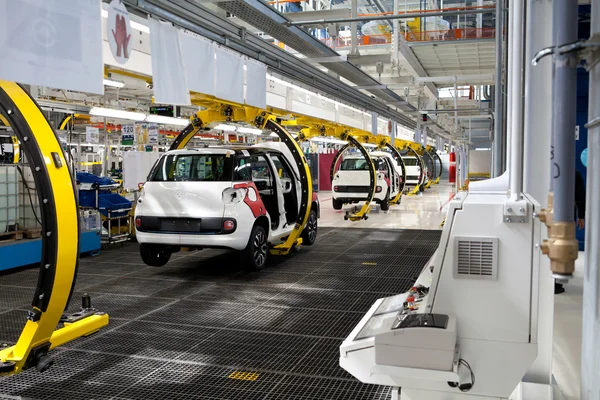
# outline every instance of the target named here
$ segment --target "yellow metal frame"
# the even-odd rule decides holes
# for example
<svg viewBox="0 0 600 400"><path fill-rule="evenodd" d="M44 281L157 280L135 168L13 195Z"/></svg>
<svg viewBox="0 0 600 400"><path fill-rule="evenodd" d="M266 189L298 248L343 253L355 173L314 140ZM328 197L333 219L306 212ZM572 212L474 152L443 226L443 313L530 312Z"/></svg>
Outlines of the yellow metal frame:
<svg viewBox="0 0 600 400"><path fill-rule="evenodd" d="M372 208L371 204L376 190L377 184L376 178L377 174L374 163L367 150L361 143L374 143L375 139L374 135L367 131L349 128L343 125L338 124L311 117L304 116L300 116L291 121L284 122L285 125L304 126L301 130L298 136L298 140L304 140L316 137L333 137L347 141L353 146L358 149L370 165L371 188L361 208L356 212L347 214L344 218L353 221L359 221L368 218L368 214Z"/></svg>
<svg viewBox="0 0 600 400"><path fill-rule="evenodd" d="M395 205L400 203L401 199L406 183L406 167L403 159L398 149L390 142L390 138L387 137L380 140L378 144L378 149L388 148L398 156L398 160L401 164L402 172L402 186L397 194L394 199L390 200L390 205Z"/></svg>
<svg viewBox="0 0 600 400"><path fill-rule="evenodd" d="M60 144L54 132L38 106L22 87L15 83L0 80L0 107L11 124L15 133L26 149L31 146L28 154L32 168L37 171L36 185L43 183L40 187L48 187L47 191L39 190L45 201L41 201L42 220L44 223L42 264L40 268L40 277L33 303L33 309L16 344L0 351L0 368L5 373L13 374L37 365L46 355L47 351L74 339L92 333L108 323L108 316L104 314L86 318L55 331L70 298L75 278L78 259L79 225L79 217L72 178ZM37 160L43 160L41 165L36 165Z"/></svg>

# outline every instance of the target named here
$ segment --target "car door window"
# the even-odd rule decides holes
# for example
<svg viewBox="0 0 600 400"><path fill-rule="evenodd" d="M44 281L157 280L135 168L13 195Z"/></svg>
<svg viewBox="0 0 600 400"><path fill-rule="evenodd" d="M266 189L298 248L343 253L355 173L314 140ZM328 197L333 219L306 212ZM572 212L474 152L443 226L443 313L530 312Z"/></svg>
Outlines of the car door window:
<svg viewBox="0 0 600 400"><path fill-rule="evenodd" d="M260 194L266 195L270 195L274 194L274 178L273 173L265 156L261 154L257 154L246 158L240 159L236 168L236 179L244 178L240 180L252 180L256 186Z"/></svg>
<svg viewBox="0 0 600 400"><path fill-rule="evenodd" d="M284 193L289 193L293 189L294 185L293 180L295 176L291 168L285 159L282 158L282 156L275 154L270 154L271 158L274 164L278 174L280 178Z"/></svg>

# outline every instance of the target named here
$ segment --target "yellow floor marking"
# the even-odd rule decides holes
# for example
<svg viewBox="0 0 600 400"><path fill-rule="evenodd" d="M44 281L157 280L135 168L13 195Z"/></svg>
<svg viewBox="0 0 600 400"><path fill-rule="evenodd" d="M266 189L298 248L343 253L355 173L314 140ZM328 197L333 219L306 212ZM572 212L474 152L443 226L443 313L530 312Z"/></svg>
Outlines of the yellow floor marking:
<svg viewBox="0 0 600 400"><path fill-rule="evenodd" d="M366 265L377 265L377 263L375 262L364 262L361 264Z"/></svg>
<svg viewBox="0 0 600 400"><path fill-rule="evenodd" d="M251 381L255 381L259 378L259 374L250 372L234 371L228 377L228 378L233 379Z"/></svg>

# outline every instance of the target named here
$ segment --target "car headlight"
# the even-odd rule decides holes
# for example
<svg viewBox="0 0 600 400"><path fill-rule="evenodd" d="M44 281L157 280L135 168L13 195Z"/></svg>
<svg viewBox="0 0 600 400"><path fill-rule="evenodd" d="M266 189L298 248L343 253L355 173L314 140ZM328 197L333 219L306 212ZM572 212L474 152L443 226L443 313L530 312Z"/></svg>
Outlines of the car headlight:
<svg viewBox="0 0 600 400"><path fill-rule="evenodd" d="M243 188L236 188L238 189L230 188L226 188L222 193L222 199L225 204L235 204L239 203L243 201L249 189Z"/></svg>

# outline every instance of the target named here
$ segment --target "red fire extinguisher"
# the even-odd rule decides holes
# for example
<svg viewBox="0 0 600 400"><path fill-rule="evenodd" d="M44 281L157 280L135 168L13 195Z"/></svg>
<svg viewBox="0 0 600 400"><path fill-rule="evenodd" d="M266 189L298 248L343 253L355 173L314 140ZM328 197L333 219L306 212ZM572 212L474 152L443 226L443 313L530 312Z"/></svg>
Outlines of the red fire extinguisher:
<svg viewBox="0 0 600 400"><path fill-rule="evenodd" d="M456 173L457 169L456 160L456 154L455 152L451 152L450 154L449 152L449 182L452 183L456 183Z"/></svg>

